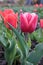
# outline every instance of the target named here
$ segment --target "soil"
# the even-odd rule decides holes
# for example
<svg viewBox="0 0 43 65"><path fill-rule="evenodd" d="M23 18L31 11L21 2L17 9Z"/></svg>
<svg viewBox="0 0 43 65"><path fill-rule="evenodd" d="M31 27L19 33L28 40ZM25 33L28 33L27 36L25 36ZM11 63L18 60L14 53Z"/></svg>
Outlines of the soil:
<svg viewBox="0 0 43 65"><path fill-rule="evenodd" d="M4 50L1 44L0 46L0 65L7 65L6 61L4 57Z"/></svg>

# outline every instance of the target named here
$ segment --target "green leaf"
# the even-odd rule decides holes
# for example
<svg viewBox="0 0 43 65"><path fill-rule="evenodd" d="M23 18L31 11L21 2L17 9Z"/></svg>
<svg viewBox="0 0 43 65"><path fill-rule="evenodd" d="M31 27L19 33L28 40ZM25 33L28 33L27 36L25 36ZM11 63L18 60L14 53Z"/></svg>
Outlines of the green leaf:
<svg viewBox="0 0 43 65"><path fill-rule="evenodd" d="M8 29L6 29L6 34L7 38L11 39L11 38L13 35L12 31Z"/></svg>
<svg viewBox="0 0 43 65"><path fill-rule="evenodd" d="M7 47L8 43L8 39L6 38L2 35L0 37L0 41L5 48Z"/></svg>
<svg viewBox="0 0 43 65"><path fill-rule="evenodd" d="M27 61L25 62L26 64L24 65L33 65L33 64Z"/></svg>
<svg viewBox="0 0 43 65"><path fill-rule="evenodd" d="M39 44L35 47L35 50L31 52L27 60L35 65L37 65L41 58L42 58L43 54L43 43Z"/></svg>
<svg viewBox="0 0 43 65"><path fill-rule="evenodd" d="M33 64L25 60L22 60L22 64L20 65L33 65Z"/></svg>
<svg viewBox="0 0 43 65"><path fill-rule="evenodd" d="M30 49L31 46L31 39L29 37L27 44Z"/></svg>
<svg viewBox="0 0 43 65"><path fill-rule="evenodd" d="M43 33L40 28L39 29L32 33L30 36L32 40L36 40L40 43L42 43L43 41L43 34L42 36Z"/></svg>
<svg viewBox="0 0 43 65"><path fill-rule="evenodd" d="M15 34L17 37L19 41L19 43L18 44L20 49L21 49L25 59L26 55L27 57L28 52L27 48L28 50L25 40L23 38L15 28L13 28L13 26L8 23L10 26L12 30Z"/></svg>
<svg viewBox="0 0 43 65"><path fill-rule="evenodd" d="M13 62L16 54L16 44L14 39L12 38L13 39L9 40L9 45L10 43L9 48L8 46L5 50L5 55L6 61L7 61L9 65L12 65Z"/></svg>

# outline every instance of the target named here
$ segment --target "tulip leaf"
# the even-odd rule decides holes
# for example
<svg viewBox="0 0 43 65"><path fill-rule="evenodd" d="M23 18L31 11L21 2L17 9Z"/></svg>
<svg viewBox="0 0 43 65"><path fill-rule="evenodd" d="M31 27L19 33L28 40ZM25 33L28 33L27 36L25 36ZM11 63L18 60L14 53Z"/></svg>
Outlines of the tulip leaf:
<svg viewBox="0 0 43 65"><path fill-rule="evenodd" d="M15 58L16 60L18 58L22 59L23 57L22 50L21 52L20 48L16 48L16 53L17 51Z"/></svg>
<svg viewBox="0 0 43 65"><path fill-rule="evenodd" d="M35 51L32 51L27 59L27 60L35 65L37 65L39 61L40 61L43 56L43 43L37 45L36 46L34 50Z"/></svg>
<svg viewBox="0 0 43 65"><path fill-rule="evenodd" d="M8 44L8 40L2 35L0 37L0 41L5 48L6 48Z"/></svg>
<svg viewBox="0 0 43 65"><path fill-rule="evenodd" d="M27 44L30 49L31 46L31 39L29 37Z"/></svg>
<svg viewBox="0 0 43 65"><path fill-rule="evenodd" d="M8 65L12 65L14 59L16 54L16 50L15 46L16 48L16 43L14 38L12 36L12 32L7 29L6 28L2 22L2 25L0 24L1 27L0 28L1 32L0 30L0 41L4 48L5 49L5 53L4 53L6 61L8 62Z"/></svg>
<svg viewBox="0 0 43 65"><path fill-rule="evenodd" d="M25 60L22 60L22 64L20 65L33 65L33 64Z"/></svg>
<svg viewBox="0 0 43 65"><path fill-rule="evenodd" d="M19 43L18 44L20 49L21 49L25 59L25 57L26 57L28 53L27 49L28 49L27 45L24 39L23 38L15 28L13 28L13 26L8 23L10 26L12 30L15 34L17 37L19 41Z"/></svg>
<svg viewBox="0 0 43 65"><path fill-rule="evenodd" d="M33 65L33 64L27 61L26 60L25 65Z"/></svg>
<svg viewBox="0 0 43 65"><path fill-rule="evenodd" d="M10 40L13 35L12 31L11 31L8 29L6 29L6 33L7 39L8 37Z"/></svg>
<svg viewBox="0 0 43 65"><path fill-rule="evenodd" d="M15 41L16 40L12 39L10 40L9 41L9 45L10 43L9 48L8 46L5 50L5 56L6 60L8 63L8 65L12 65L13 62L16 54L16 47L15 49L16 45Z"/></svg>
<svg viewBox="0 0 43 65"><path fill-rule="evenodd" d="M30 35L30 36L32 40L36 40L40 43L41 42L43 42L43 34L41 30L42 29L39 29L37 30Z"/></svg>

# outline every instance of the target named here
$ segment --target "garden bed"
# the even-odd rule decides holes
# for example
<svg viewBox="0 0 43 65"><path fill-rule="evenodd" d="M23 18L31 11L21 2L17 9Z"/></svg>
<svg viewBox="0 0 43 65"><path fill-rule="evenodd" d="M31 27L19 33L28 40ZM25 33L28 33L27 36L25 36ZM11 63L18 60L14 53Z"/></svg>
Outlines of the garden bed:
<svg viewBox="0 0 43 65"><path fill-rule="evenodd" d="M43 23L40 21L43 21L42 18L43 20L43 7L40 8L40 6L36 7L38 6L32 6L34 7L31 6L27 7L29 6L23 7L25 6L22 7L18 6L20 7L12 6L14 7L10 6L6 6L6 7L3 6L1 7L0 8L3 12L5 10L4 14L6 15L4 16L3 14L2 19L1 21L0 19L0 31L1 29L0 34L0 65L43 65L43 31L42 26L43 28L42 24L40 27L40 22ZM30 26L29 30L26 26L26 30L22 28L24 28L22 25L20 29L20 22L19 21L21 21L25 22L24 24L27 25L25 24L27 22L29 21L27 21L28 19L30 17L29 23L30 22L32 22L29 24L32 24L28 26ZM22 18L20 20L20 14L21 16L22 17L21 13L24 15L25 14L26 17L26 15L29 14L29 16L29 17L22 20ZM17 30L16 27L17 25L13 25L13 23L11 23L11 19L14 23L14 21L18 21L17 23L18 25ZM30 21L31 20L31 15L33 18L34 16L36 20ZM36 28L35 29L35 25L32 25L34 24L32 23L37 24ZM12 25L9 24L9 20L10 22ZM8 23L7 25L6 27L6 22ZM37 18L37 14L38 16L38 21ZM38 22L36 22L37 19ZM10 15L8 14L9 13L10 13ZM5 19L6 18L7 18L9 19ZM11 11L9 12L7 11ZM6 11L7 13L5 13ZM23 13L25 12L26 12L26 13ZM17 18L18 16L18 20ZM30 12L28 13L27 12ZM8 22L7 21L8 20Z"/></svg>

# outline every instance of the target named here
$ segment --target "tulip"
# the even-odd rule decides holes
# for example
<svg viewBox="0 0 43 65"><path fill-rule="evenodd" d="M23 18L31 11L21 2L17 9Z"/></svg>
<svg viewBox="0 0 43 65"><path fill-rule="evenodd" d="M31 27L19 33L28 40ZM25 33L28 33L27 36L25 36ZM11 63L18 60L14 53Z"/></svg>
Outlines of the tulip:
<svg viewBox="0 0 43 65"><path fill-rule="evenodd" d="M37 8L40 6L37 4L33 5Z"/></svg>
<svg viewBox="0 0 43 65"><path fill-rule="evenodd" d="M40 19L40 26L43 30L43 19Z"/></svg>
<svg viewBox="0 0 43 65"><path fill-rule="evenodd" d="M3 12L0 10L0 14L1 16Z"/></svg>
<svg viewBox="0 0 43 65"><path fill-rule="evenodd" d="M7 23L11 24L14 28L17 28L17 22L18 14L16 13L17 14L13 13L8 15L4 18L4 23L6 27L6 28L10 29L10 27Z"/></svg>
<svg viewBox="0 0 43 65"><path fill-rule="evenodd" d="M40 4L39 7L42 8L43 6L43 4Z"/></svg>
<svg viewBox="0 0 43 65"><path fill-rule="evenodd" d="M30 13L26 12L27 13L21 13L20 16L20 23L21 31L23 32L27 32L32 33L36 28L38 20L38 16L34 13Z"/></svg>
<svg viewBox="0 0 43 65"><path fill-rule="evenodd" d="M1 18L3 12L0 10L0 20L2 20L2 16Z"/></svg>
<svg viewBox="0 0 43 65"><path fill-rule="evenodd" d="M1 16L2 15L4 22L4 26L5 24L6 28L11 29L9 25L8 26L8 22L10 24L15 28L17 28L17 24L18 18L18 13L15 14L13 10L11 9L6 9L2 12Z"/></svg>
<svg viewBox="0 0 43 65"><path fill-rule="evenodd" d="M37 11L37 9L35 9L32 11L36 13Z"/></svg>
<svg viewBox="0 0 43 65"><path fill-rule="evenodd" d="M11 9L6 9L3 11L3 15L1 16L5 17L9 14L13 13L15 12Z"/></svg>

